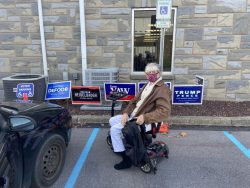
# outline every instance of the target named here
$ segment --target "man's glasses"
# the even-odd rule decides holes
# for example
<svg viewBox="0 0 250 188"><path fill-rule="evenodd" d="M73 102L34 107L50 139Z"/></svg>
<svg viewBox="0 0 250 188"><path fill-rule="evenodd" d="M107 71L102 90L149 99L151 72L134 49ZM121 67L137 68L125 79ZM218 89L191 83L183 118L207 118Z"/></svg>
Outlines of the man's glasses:
<svg viewBox="0 0 250 188"><path fill-rule="evenodd" d="M157 74L160 72L151 71L147 71L149 72L145 72L146 75Z"/></svg>

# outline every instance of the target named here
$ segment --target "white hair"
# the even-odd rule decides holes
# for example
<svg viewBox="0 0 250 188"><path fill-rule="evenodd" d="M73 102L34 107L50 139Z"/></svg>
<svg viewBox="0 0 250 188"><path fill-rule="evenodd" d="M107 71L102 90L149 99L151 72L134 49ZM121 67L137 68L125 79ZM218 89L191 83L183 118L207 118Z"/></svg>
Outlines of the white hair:
<svg viewBox="0 0 250 188"><path fill-rule="evenodd" d="M155 63L150 63L148 64L147 64L145 68L145 72L159 72L160 74L160 69L159 64Z"/></svg>

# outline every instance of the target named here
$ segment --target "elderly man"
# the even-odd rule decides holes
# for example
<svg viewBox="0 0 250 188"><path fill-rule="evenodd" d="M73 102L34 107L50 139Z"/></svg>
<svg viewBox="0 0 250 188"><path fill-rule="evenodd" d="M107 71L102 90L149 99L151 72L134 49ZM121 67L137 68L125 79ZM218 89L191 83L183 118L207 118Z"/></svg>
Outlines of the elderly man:
<svg viewBox="0 0 250 188"><path fill-rule="evenodd" d="M171 93L168 87L164 83L162 79L160 70L158 64L154 63L149 63L145 68L145 72L148 82L135 97L133 100L131 100L125 110L124 110L122 115L117 115L111 118L110 118L109 122L111 127L110 130L111 138L113 147L115 152L120 153L122 157L122 161L119 163L114 165L114 169L118 170L130 168L132 164L130 160L125 153L125 149L124 145L122 141L122 134L121 130L129 119L136 118L136 123L139 125L145 124L149 124L157 122L167 121L170 115L171 111L171 105L170 103Z"/></svg>

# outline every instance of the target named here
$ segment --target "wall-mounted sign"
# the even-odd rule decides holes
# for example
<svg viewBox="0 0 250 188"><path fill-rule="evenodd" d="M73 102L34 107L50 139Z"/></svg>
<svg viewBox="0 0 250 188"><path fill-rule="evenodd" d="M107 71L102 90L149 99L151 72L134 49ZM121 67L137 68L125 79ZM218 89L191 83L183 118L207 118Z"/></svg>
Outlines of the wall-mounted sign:
<svg viewBox="0 0 250 188"><path fill-rule="evenodd" d="M186 105L197 104L202 104L203 98L203 85L174 85L173 88L172 100L172 104L182 104Z"/></svg>
<svg viewBox="0 0 250 188"><path fill-rule="evenodd" d="M20 83L17 85L16 96L18 98L24 98L24 94L25 95L28 97L33 97L34 95L34 84L32 83Z"/></svg>
<svg viewBox="0 0 250 188"><path fill-rule="evenodd" d="M159 20L161 19L164 20L162 19L167 20L165 19L171 20L171 12L172 4L172 0L157 0L156 13L156 19Z"/></svg>
<svg viewBox="0 0 250 188"><path fill-rule="evenodd" d="M197 86L198 85L204 85L204 78L200 76L196 75L195 78Z"/></svg>
<svg viewBox="0 0 250 188"><path fill-rule="evenodd" d="M127 95L127 96L121 98L116 101L128 101L134 98L136 93L136 84L134 83L105 83L104 86L105 100L108 100L108 96L113 92L119 93L119 92L128 94Z"/></svg>
<svg viewBox="0 0 250 188"><path fill-rule="evenodd" d="M71 88L72 104L89 104L100 105L101 103L100 87L98 86L72 86Z"/></svg>
<svg viewBox="0 0 250 188"><path fill-rule="evenodd" d="M142 88L146 83L147 82L139 82L138 85L138 90L139 92ZM171 82L164 82L166 86L170 88L171 90Z"/></svg>
<svg viewBox="0 0 250 188"><path fill-rule="evenodd" d="M156 28L170 28L171 26L171 20L157 20L156 23Z"/></svg>
<svg viewBox="0 0 250 188"><path fill-rule="evenodd" d="M63 82L60 82L48 83L46 93L45 100L56 99L65 99L70 98L71 86L71 81L67 81Z"/></svg>

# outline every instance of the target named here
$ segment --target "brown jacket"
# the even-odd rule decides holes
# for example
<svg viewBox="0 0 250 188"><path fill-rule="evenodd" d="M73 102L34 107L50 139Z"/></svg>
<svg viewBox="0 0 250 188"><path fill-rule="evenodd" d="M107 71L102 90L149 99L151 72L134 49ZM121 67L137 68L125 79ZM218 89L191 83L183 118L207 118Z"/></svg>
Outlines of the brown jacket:
<svg viewBox="0 0 250 188"><path fill-rule="evenodd" d="M166 121L167 121L171 113L171 102L170 104L171 94L170 89L166 86L164 82L162 80L157 83L156 84L151 92L140 107L135 115L135 117L139 116L140 115L144 115L144 119L146 124L151 123ZM123 112L123 113L127 113L129 115L132 113L136 106L136 103L140 100L141 94L146 85L145 85L135 97L135 98L131 100L126 108Z"/></svg>

